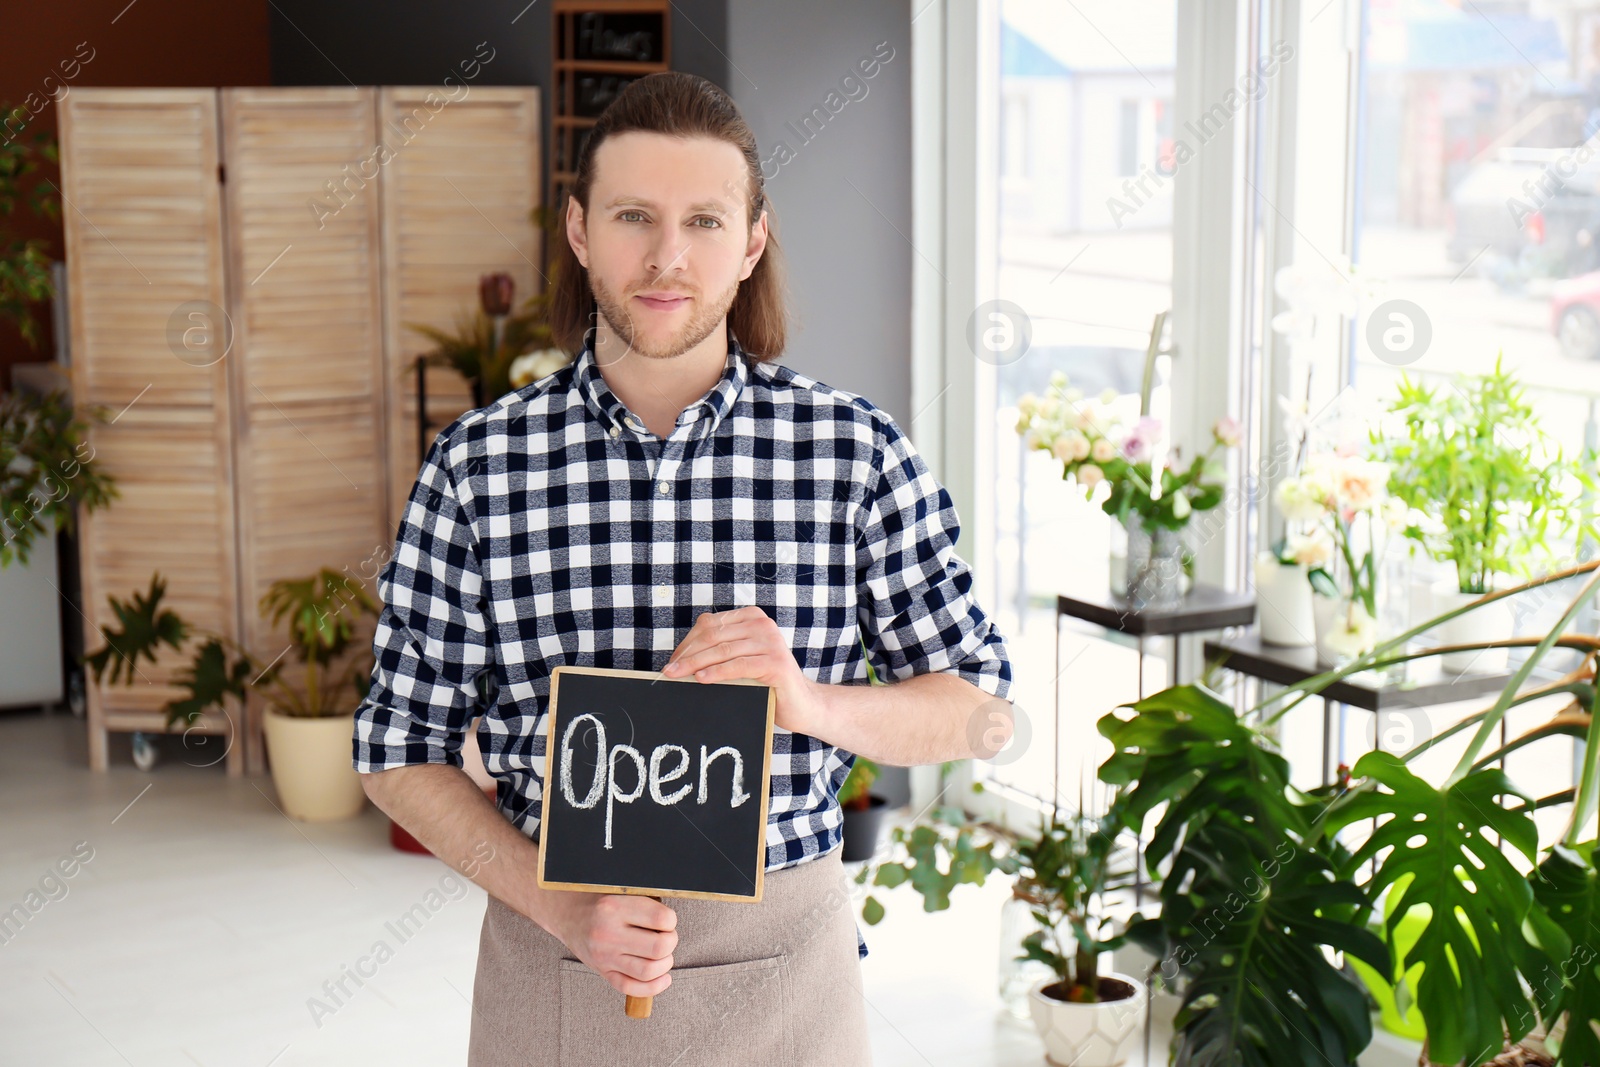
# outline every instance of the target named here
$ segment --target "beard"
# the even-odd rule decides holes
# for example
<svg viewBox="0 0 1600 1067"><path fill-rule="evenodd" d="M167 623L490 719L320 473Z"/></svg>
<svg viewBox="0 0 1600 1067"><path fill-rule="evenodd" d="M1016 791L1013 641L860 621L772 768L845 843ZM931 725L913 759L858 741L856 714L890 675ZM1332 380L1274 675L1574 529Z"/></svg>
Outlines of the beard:
<svg viewBox="0 0 1600 1067"><path fill-rule="evenodd" d="M652 284L642 284L630 290L630 295L620 297L592 272L588 279L599 312L613 333L628 345L628 350L653 359L671 359L682 355L704 341L725 318L738 293L738 280L708 303L696 294L691 294L688 318L675 327L667 327L668 317L631 305L632 293L653 288ZM649 322L648 316L656 316L660 322Z"/></svg>

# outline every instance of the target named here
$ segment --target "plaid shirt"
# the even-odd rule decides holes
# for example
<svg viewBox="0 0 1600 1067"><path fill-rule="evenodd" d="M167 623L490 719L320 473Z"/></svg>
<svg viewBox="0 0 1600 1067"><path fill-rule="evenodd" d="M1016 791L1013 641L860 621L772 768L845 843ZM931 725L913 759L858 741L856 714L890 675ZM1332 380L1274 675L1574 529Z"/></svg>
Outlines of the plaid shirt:
<svg viewBox="0 0 1600 1067"><path fill-rule="evenodd" d="M560 665L660 671L700 614L758 603L778 624L805 676L822 683L865 682L864 638L879 678L903 679L930 672L950 672L1003 699L1012 677L1004 640L970 595L970 571L953 550L960 529L951 500L892 418L869 402L774 364L750 362L729 331L729 361L719 381L700 401L684 409L666 440L656 438L610 391L588 346L570 366L455 420L432 444L408 501L392 559L380 576L372 687L354 715L354 766L364 774L415 763L463 763L459 748L472 717L483 713L477 736L504 815L537 841L547 741L549 674ZM767 871L793 866L829 852L843 841L837 793L856 757L816 738L774 727L767 834Z"/></svg>

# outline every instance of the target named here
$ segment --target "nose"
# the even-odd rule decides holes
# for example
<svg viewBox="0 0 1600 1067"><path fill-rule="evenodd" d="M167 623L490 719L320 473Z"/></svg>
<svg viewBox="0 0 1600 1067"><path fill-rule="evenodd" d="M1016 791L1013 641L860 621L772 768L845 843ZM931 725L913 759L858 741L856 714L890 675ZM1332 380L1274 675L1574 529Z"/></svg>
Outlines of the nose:
<svg viewBox="0 0 1600 1067"><path fill-rule="evenodd" d="M675 271L680 274L685 272L689 247L687 242L682 241L676 231L670 228L662 228L649 247L646 266L652 284L659 282L667 273Z"/></svg>

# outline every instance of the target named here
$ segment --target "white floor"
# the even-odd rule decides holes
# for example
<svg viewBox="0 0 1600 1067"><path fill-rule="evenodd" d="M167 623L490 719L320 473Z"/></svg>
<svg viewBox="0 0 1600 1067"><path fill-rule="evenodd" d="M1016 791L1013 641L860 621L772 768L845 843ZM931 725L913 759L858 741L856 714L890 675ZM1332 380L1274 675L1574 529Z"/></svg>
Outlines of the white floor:
<svg viewBox="0 0 1600 1067"><path fill-rule="evenodd" d="M0 714L0 913L38 893L46 902L9 941L0 932L0 1065L182 1065L217 1067L308 1067L313 1064L464 1064L474 963L486 896L475 885L455 894L439 861L390 849L385 818L374 808L348 822L317 826L293 822L277 811L270 779L228 779L204 752L187 753L169 737L161 764L148 774L133 768L123 737L107 775L88 771L81 721L66 715ZM1003 1016L995 989L999 911L1007 888L999 882L958 888L952 909L929 916L909 886L882 895L889 918L865 930L870 954L862 964L876 1067L1007 1067L1044 1064L1043 1046L1028 1025ZM346 978L348 996L323 990L382 941L394 952L359 988ZM432 889L437 910L403 943L384 925L425 900ZM84 860L69 879L54 873L76 850Z"/></svg>

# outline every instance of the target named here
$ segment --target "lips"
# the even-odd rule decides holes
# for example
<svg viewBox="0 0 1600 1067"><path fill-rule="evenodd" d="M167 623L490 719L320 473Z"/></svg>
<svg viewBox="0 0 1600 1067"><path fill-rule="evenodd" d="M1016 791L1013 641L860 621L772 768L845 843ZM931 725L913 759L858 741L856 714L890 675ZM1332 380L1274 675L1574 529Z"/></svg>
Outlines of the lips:
<svg viewBox="0 0 1600 1067"><path fill-rule="evenodd" d="M688 297L679 297L664 299L642 296L635 297L653 310L672 310L687 302Z"/></svg>

